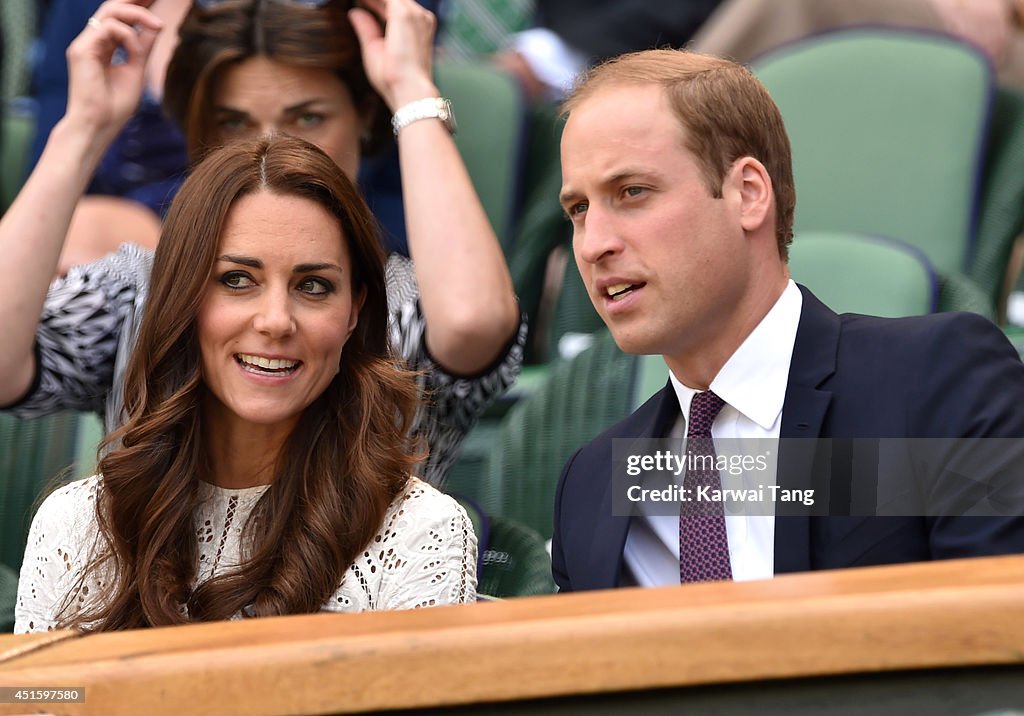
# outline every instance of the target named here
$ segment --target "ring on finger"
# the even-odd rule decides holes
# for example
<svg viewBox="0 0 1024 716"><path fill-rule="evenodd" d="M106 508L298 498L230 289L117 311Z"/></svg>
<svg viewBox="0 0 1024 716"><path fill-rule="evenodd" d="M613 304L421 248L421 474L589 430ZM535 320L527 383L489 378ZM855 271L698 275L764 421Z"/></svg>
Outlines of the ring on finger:
<svg viewBox="0 0 1024 716"><path fill-rule="evenodd" d="M87 21L87 26L94 29L101 29L101 21L95 16L90 16Z"/></svg>

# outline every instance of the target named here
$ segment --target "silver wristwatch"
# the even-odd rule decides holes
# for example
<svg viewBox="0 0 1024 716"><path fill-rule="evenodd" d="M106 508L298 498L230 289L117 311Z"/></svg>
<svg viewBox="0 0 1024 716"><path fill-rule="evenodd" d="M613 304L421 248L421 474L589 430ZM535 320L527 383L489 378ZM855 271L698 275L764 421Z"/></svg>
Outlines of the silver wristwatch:
<svg viewBox="0 0 1024 716"><path fill-rule="evenodd" d="M392 127L396 137L402 128L416 121L429 118L439 118L451 134L455 134L457 126L451 104L449 100L441 97L430 97L417 100L404 105L394 112L392 120Z"/></svg>

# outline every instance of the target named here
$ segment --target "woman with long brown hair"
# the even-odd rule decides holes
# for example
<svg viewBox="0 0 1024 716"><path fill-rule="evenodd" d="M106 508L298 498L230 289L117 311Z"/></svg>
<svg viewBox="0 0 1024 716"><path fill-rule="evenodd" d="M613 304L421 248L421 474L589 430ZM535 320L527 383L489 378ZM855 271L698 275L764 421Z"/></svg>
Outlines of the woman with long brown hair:
<svg viewBox="0 0 1024 716"><path fill-rule="evenodd" d="M334 162L311 144L287 136L231 144L209 155L186 182L171 207L154 260L153 281L125 384L126 423L107 440L112 449L100 462L100 475L61 488L48 497L34 518L19 588L16 632L62 627L113 630L252 616L420 607L475 599L476 540L470 522L456 502L408 474L417 459L406 432L417 403L415 377L397 366L388 345L384 259L367 206Z"/></svg>
<svg viewBox="0 0 1024 716"><path fill-rule="evenodd" d="M411 0L370 0L356 5L349 0L201 0L186 14L164 84L164 105L182 126L194 160L224 142L280 130L319 145L354 181L362 156L387 142L398 142L411 260L393 253L387 267L392 344L418 376L427 401L415 416L411 430L425 439L430 452L421 474L439 486L464 437L486 407L514 381L522 360L525 330L503 254L453 142L431 74L433 16ZM149 289L152 253L128 245L106 258L74 269L47 289L77 201L102 154L139 100L146 60L161 26L146 0L106 0L68 50L70 86L67 114L55 127L36 168L0 225L0 322L8 342L0 361L0 403L23 418L69 409L102 412L109 430L123 421L122 381Z"/></svg>

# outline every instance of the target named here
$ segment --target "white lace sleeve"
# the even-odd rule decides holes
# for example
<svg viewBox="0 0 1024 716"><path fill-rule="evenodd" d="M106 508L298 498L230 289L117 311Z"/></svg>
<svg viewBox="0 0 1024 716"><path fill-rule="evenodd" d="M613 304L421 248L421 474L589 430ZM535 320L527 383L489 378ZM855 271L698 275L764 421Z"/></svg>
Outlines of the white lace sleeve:
<svg viewBox="0 0 1024 716"><path fill-rule="evenodd" d="M381 529L346 573L341 586L325 607L329 611L398 610L476 601L477 540L469 518L457 502L418 479L411 478L407 487L392 504L385 516Z"/></svg>
<svg viewBox="0 0 1024 716"><path fill-rule="evenodd" d="M58 614L70 594L75 608L104 593L106 585L100 580L78 586L79 579L93 552L98 533L95 518L95 501L99 486L99 477L91 477L65 486L50 494L39 508L32 522L20 575L15 611L15 633L51 630L56 627Z"/></svg>

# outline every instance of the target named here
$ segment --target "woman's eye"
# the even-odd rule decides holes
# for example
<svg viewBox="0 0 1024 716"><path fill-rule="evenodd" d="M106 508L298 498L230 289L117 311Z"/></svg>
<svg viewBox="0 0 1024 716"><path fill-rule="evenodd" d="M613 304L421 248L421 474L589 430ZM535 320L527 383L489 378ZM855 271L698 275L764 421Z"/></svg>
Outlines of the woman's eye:
<svg viewBox="0 0 1024 716"><path fill-rule="evenodd" d="M307 129L318 127L322 124L325 118L322 114L309 112L311 113L305 113L299 116L296 121L297 125L302 128Z"/></svg>
<svg viewBox="0 0 1024 716"><path fill-rule="evenodd" d="M238 289L247 288L253 286L254 282L251 277L244 273L240 272L228 272L219 279L222 284L232 289Z"/></svg>
<svg viewBox="0 0 1024 716"><path fill-rule="evenodd" d="M244 119L240 117L222 117L217 122L217 126L220 132L236 134L243 131L246 127L246 123Z"/></svg>
<svg viewBox="0 0 1024 716"><path fill-rule="evenodd" d="M298 290L310 295L325 295L333 292L334 288L332 284L324 279L316 278L308 278L301 281L298 286Z"/></svg>

